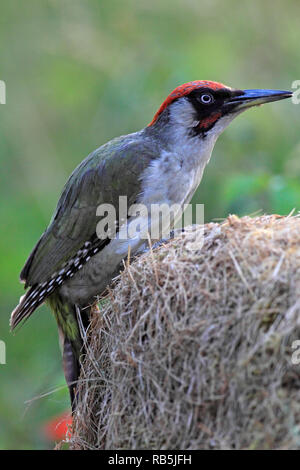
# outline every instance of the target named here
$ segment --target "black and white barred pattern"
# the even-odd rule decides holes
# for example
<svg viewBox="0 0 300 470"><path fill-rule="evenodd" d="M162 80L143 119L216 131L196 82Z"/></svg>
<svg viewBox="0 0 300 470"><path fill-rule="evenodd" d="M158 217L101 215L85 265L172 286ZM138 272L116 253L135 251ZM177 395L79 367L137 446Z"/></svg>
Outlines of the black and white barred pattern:
<svg viewBox="0 0 300 470"><path fill-rule="evenodd" d="M46 298L50 295L64 282L68 279L73 277L75 273L79 271L89 260L106 246L110 241L109 237L105 240L95 237L90 241L85 242L83 246L76 254L73 258L64 263L59 271L52 274L51 278L43 283L34 285L28 290L12 313L10 324L13 330L21 321L25 321L34 311L39 306L44 302Z"/></svg>

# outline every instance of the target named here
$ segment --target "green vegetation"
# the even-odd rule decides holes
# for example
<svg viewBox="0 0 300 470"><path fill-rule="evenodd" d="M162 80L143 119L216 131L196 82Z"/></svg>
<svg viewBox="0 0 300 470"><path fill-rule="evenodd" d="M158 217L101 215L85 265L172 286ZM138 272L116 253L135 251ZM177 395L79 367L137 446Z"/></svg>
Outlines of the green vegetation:
<svg viewBox="0 0 300 470"><path fill-rule="evenodd" d="M195 79L212 79L238 88L269 88L290 89L293 81L300 78L299 20L300 3L295 0L254 2L181 0L148 1L144 0L88 0L84 1L30 0L24 2L14 0L1 3L0 37L1 55L0 79L6 82L7 96L6 105L0 105L0 216L2 225L0 239L0 339L7 343L7 365L0 365L0 448L42 448L53 445L43 439L42 426L45 421L68 407L68 395L66 387L26 406L23 402L64 385L55 323L46 307L41 308L15 337L9 333L8 323L10 313L23 291L18 281L19 272L33 246L49 222L63 184L72 170L89 152L115 136L138 130L149 122L162 100L176 85ZM229 213L244 215L258 211L285 214L300 206L300 108L287 100L249 111L234 122L219 140L194 201L204 203L206 221L225 217Z"/></svg>

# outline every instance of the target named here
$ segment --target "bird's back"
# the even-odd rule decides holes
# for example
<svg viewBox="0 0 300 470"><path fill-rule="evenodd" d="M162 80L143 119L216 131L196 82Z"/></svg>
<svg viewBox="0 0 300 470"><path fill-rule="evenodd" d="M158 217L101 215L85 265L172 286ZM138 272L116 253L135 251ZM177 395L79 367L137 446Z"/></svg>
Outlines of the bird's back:
<svg viewBox="0 0 300 470"><path fill-rule="evenodd" d="M31 286L31 291L27 292L25 297L12 314L12 326L18 324L23 318L27 317L59 286L79 268L104 247L110 241L98 239L96 232L96 226L100 219L96 216L97 207L101 204L111 204L116 210L116 216L118 221L118 214L119 196L128 196L128 206L135 203L141 191L141 182L139 177L152 161L160 155L154 141L144 136L142 131L114 139L93 152L73 171L64 188L49 226L44 233L34 248L20 274L21 280L25 282L25 286ZM28 305L24 308L26 299Z"/></svg>

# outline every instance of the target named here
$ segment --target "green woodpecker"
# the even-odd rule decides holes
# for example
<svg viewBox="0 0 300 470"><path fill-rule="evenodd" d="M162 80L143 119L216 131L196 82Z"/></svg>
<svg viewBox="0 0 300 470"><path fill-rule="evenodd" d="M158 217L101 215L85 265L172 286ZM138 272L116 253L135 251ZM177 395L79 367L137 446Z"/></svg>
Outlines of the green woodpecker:
<svg viewBox="0 0 300 470"><path fill-rule="evenodd" d="M119 223L119 196L126 196L128 205L141 204L148 208L153 204L184 205L190 201L201 180L205 166L209 162L214 145L219 135L238 114L253 106L290 97L292 93L288 91L266 90L239 90L211 81L193 81L177 87L161 105L150 124L140 131L116 138L97 149L79 164L66 183L49 226L38 241L20 274L20 278L28 289L11 315L11 329L25 320L44 302L48 303L57 321L62 349L65 376L70 392L71 402L74 410L75 385L80 373L80 356L83 352L80 324L87 328L89 321L89 313L98 296L102 293L111 280L119 271L122 260L127 257L129 246L132 254L136 253L145 242L138 231L134 229L129 237L119 237L120 231L136 222L135 217L127 213L124 220ZM115 208L116 228L116 237L98 236L96 228L100 219L96 209L102 204L110 204ZM149 214L143 221L144 226L153 222ZM182 216L180 209L175 218Z"/></svg>

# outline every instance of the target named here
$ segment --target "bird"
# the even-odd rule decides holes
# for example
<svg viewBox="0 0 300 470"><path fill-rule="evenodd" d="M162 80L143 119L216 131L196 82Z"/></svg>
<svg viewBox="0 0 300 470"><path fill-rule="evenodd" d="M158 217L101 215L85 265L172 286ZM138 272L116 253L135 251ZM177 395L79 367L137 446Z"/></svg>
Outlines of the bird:
<svg viewBox="0 0 300 470"><path fill-rule="evenodd" d="M263 89L238 89L227 86L222 83L206 80L194 80L176 87L163 102L155 114L151 122L140 131L114 138L91 153L79 164L70 176L64 187L49 225L36 244L21 271L20 278L27 290L12 313L10 323L12 330L29 318L38 307L45 302L51 309L57 322L65 378L69 389L72 411L76 410L77 396L76 392L84 349L82 330L88 328L91 311L100 295L118 273L129 252L134 256L145 242L136 226L136 217L128 211L120 221L119 197L125 197L129 207L138 203L149 209L154 204L176 204L181 208L190 201L201 181L204 170L210 159L217 138L236 116L254 106L291 97L291 91ZM105 205L115 208L115 237L106 232L100 237L97 228L104 215L100 219L98 208ZM143 217L144 229L152 222L149 215ZM131 228L130 236L123 238L124 227ZM183 213L179 208L176 219Z"/></svg>

